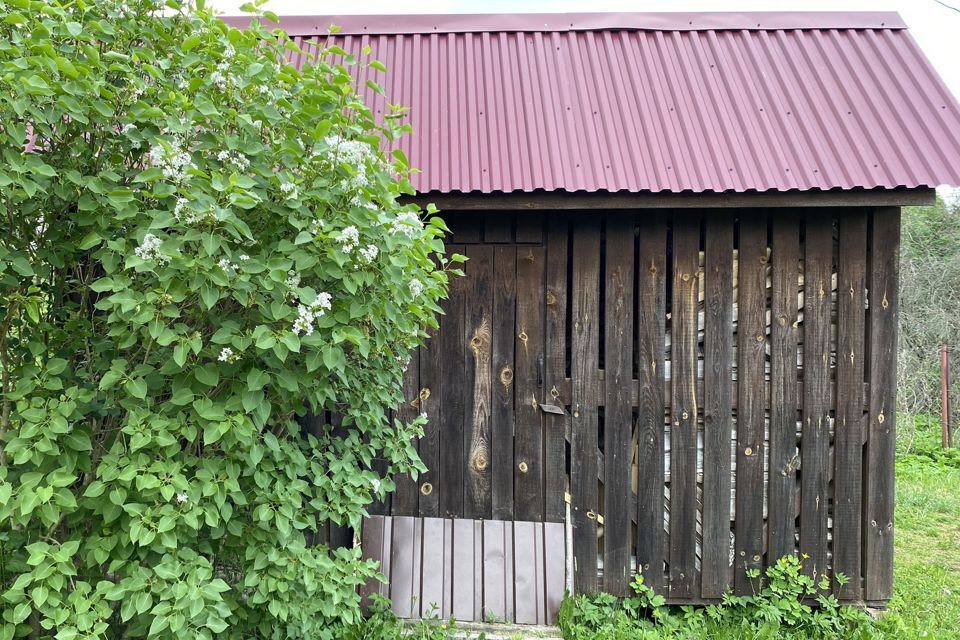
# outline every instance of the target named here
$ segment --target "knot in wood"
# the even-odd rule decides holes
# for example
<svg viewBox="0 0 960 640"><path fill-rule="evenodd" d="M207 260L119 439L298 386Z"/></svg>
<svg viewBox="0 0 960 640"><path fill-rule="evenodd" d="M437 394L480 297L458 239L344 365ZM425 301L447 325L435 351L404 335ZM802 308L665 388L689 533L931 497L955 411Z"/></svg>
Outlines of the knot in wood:
<svg viewBox="0 0 960 640"><path fill-rule="evenodd" d="M681 416L683 420L687 420L689 417L689 415L687 411L683 411Z"/></svg>
<svg viewBox="0 0 960 640"><path fill-rule="evenodd" d="M690 280L691 276L689 273L683 273L681 277L682 281L687 282Z"/></svg>
<svg viewBox="0 0 960 640"><path fill-rule="evenodd" d="M782 315L778 317L778 323L781 327L786 326L787 320L786 316Z"/></svg>
<svg viewBox="0 0 960 640"><path fill-rule="evenodd" d="M513 374L512 370L508 365L502 369L500 373L499 378L501 382L504 387L508 387L512 384Z"/></svg>
<svg viewBox="0 0 960 640"><path fill-rule="evenodd" d="M559 398L559 392L556 387L557 386L553 386L550 392L550 395L555 399Z"/></svg>
<svg viewBox="0 0 960 640"><path fill-rule="evenodd" d="M753 455L753 450L751 447L747 447L744 451L745 456L749 456L748 457Z"/></svg>
<svg viewBox="0 0 960 640"><path fill-rule="evenodd" d="M522 330L518 335L518 337L524 344L525 346L528 341L528 336L525 331Z"/></svg>
<svg viewBox="0 0 960 640"><path fill-rule="evenodd" d="M488 462L486 456L482 453L478 453L474 459L474 465L475 469L479 471L483 471L487 466Z"/></svg>
<svg viewBox="0 0 960 640"><path fill-rule="evenodd" d="M419 397L420 401L423 402L427 400L430 396L431 392L428 387L425 387L420 390Z"/></svg>
<svg viewBox="0 0 960 640"><path fill-rule="evenodd" d="M427 496L431 494L433 490L432 483L426 482L421 485L420 491L422 495Z"/></svg>
<svg viewBox="0 0 960 640"><path fill-rule="evenodd" d="M549 306L556 304L557 300L556 295L552 291L548 290L546 293L546 304Z"/></svg>
<svg viewBox="0 0 960 640"><path fill-rule="evenodd" d="M596 520L597 516L597 514L592 511L588 511L586 514L587 517L592 520Z"/></svg>
<svg viewBox="0 0 960 640"><path fill-rule="evenodd" d="M518 465L518 470L522 473L527 473L529 468L527 463L522 461Z"/></svg>

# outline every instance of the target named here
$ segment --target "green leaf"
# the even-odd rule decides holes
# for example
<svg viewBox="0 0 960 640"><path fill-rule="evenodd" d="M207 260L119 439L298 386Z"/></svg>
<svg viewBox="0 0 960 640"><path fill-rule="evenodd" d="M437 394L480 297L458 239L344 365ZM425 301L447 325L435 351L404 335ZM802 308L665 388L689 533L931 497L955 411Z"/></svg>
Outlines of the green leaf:
<svg viewBox="0 0 960 640"><path fill-rule="evenodd" d="M195 370L195 378L201 383L209 387L214 387L218 384L220 376L217 365L210 363L196 369Z"/></svg>
<svg viewBox="0 0 960 640"><path fill-rule="evenodd" d="M126 391L136 398L145 400L147 392L147 383L141 378L131 378L125 382L124 387Z"/></svg>
<svg viewBox="0 0 960 640"><path fill-rule="evenodd" d="M65 24L65 26L69 34L75 37L80 35L84 29L80 23L74 21L70 21Z"/></svg>

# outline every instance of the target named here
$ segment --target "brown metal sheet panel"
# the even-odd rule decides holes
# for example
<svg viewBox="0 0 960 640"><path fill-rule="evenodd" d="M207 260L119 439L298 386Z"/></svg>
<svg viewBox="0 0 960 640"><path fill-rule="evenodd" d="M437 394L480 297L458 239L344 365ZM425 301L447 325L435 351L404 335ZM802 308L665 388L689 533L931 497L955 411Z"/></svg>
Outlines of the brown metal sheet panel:
<svg viewBox="0 0 960 640"><path fill-rule="evenodd" d="M515 621L520 624L537 624L537 596L535 548L535 523L516 521L514 525L513 545L514 549L515 587Z"/></svg>
<svg viewBox="0 0 960 640"><path fill-rule="evenodd" d="M373 516L364 520L361 531L361 540L362 558L367 559L373 559L378 560L383 557L384 527L387 525L383 516ZM370 603L369 598L375 593L381 593L385 586L382 582L372 577L360 589L363 606L367 607Z"/></svg>
<svg viewBox="0 0 960 640"><path fill-rule="evenodd" d="M488 520L483 522L483 607L482 616L485 620L490 619L501 621L507 621L506 612L507 590L508 585L505 576L505 539L504 534L505 522Z"/></svg>
<svg viewBox="0 0 960 640"><path fill-rule="evenodd" d="M392 521L392 527L393 537L389 555L391 559L390 588L390 598L392 602L392 610L399 618L411 618L415 612L413 587L414 577L414 572L420 570L420 566L414 554L414 532L415 518L407 516L393 516Z"/></svg>
<svg viewBox="0 0 960 640"><path fill-rule="evenodd" d="M420 599L421 616L426 617L440 616L443 608L444 577L447 561L444 545L444 520L437 518L423 518L422 538L423 542L421 565L425 568L422 572Z"/></svg>
<svg viewBox="0 0 960 640"><path fill-rule="evenodd" d="M453 519L452 523L453 527L452 552L452 616L458 620L465 621L475 620L475 595L476 583L474 570L475 554L474 545L476 544L474 520Z"/></svg>
<svg viewBox="0 0 960 640"><path fill-rule="evenodd" d="M564 523L558 523L548 522L544 523L545 595L546 624L551 625L556 624L557 616L565 591L565 566L566 560Z"/></svg>

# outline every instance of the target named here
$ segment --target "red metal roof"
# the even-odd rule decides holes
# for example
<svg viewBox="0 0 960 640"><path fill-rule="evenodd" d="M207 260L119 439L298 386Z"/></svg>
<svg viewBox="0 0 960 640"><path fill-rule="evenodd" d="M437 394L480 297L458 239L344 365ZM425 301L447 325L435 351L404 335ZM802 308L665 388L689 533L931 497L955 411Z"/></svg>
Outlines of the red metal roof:
<svg viewBox="0 0 960 640"><path fill-rule="evenodd" d="M391 102L409 106L414 133L400 143L412 165L420 169L413 182L419 192L606 191L701 192L920 187L960 183L960 107L895 13L657 13L653 14L551 14L447 16L358 16L281 18L281 26L302 43L324 36L330 23L344 27L334 40L345 49L359 53L366 44L391 72L363 71L360 84L369 77L383 85ZM370 91L367 102L383 114L385 101Z"/></svg>

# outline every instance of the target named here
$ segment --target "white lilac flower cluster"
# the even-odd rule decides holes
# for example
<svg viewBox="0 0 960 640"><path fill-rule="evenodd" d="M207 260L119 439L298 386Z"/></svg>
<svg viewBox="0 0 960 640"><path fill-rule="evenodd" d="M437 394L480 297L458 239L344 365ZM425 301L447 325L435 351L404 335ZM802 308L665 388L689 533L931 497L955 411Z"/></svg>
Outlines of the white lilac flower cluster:
<svg viewBox="0 0 960 640"><path fill-rule="evenodd" d="M178 504L183 504L187 502L188 502L189 498L187 494L185 493L178 493L176 496L176 500Z"/></svg>
<svg viewBox="0 0 960 640"><path fill-rule="evenodd" d="M370 244L365 247L359 249L359 254L362 262L366 264L372 263L376 258L379 252L378 246Z"/></svg>
<svg viewBox="0 0 960 640"><path fill-rule="evenodd" d="M152 233L146 233L139 247L134 250L136 256L145 261L155 261L162 265L169 262L170 258L160 253L161 240Z"/></svg>
<svg viewBox="0 0 960 640"><path fill-rule="evenodd" d="M314 322L321 317L332 308L332 297L329 293L321 292L314 301L306 305L300 303L297 307L298 316L293 324L292 331L297 334L311 335L314 329Z"/></svg>
<svg viewBox="0 0 960 640"><path fill-rule="evenodd" d="M229 277L235 277L238 266L227 258L223 258L218 261L218 267Z"/></svg>
<svg viewBox="0 0 960 640"><path fill-rule="evenodd" d="M389 232L394 235L399 233L410 238L416 237L423 230L423 224L418 214L412 211L405 211L400 213L391 221Z"/></svg>
<svg viewBox="0 0 960 640"><path fill-rule="evenodd" d="M299 287L301 282L301 278L300 274L296 271L291 269L288 273L287 277L285 281L286 286L290 289L295 289Z"/></svg>
<svg viewBox="0 0 960 640"><path fill-rule="evenodd" d="M420 296L424 290L424 286L423 282L418 279L412 279L409 283L409 289L411 293L415 298Z"/></svg>
<svg viewBox="0 0 960 640"><path fill-rule="evenodd" d="M175 219L179 222L187 224L194 224L212 216L212 212L200 213L189 206L189 200L180 196L176 201L173 213Z"/></svg>
<svg viewBox="0 0 960 640"><path fill-rule="evenodd" d="M351 225L343 229L339 234L337 239L341 244L342 251L346 254L350 254L359 244L359 231L355 226Z"/></svg>
<svg viewBox="0 0 960 640"><path fill-rule="evenodd" d="M217 161L218 160L226 165L230 165L237 171L241 173L245 172L249 167L250 163L246 156L237 151L222 150L216 154Z"/></svg>
<svg viewBox="0 0 960 640"><path fill-rule="evenodd" d="M232 60L235 54L235 50L231 45L227 45L223 52L223 58L214 72L210 74L210 78L220 91L224 91L230 86L235 85L235 78L231 72L233 67Z"/></svg>
<svg viewBox="0 0 960 640"><path fill-rule="evenodd" d="M359 141L348 139L338 134L334 134L326 137L324 141L331 150L331 154L334 161L346 164L358 170L366 169L366 161L372 157L372 150L369 144Z"/></svg>
<svg viewBox="0 0 960 640"><path fill-rule="evenodd" d="M299 194L296 184L289 182L284 182L280 185L280 189L286 199L297 199Z"/></svg>
<svg viewBox="0 0 960 640"><path fill-rule="evenodd" d="M190 153L185 150L182 138L175 134L170 136L164 141L160 141L151 148L148 155L150 165L160 168L165 178L177 182L183 181L187 176L189 170L195 168Z"/></svg>
<svg viewBox="0 0 960 640"><path fill-rule="evenodd" d="M231 347L222 348L218 357L218 361L222 362L231 363L238 361L240 358L240 354L235 353Z"/></svg>

